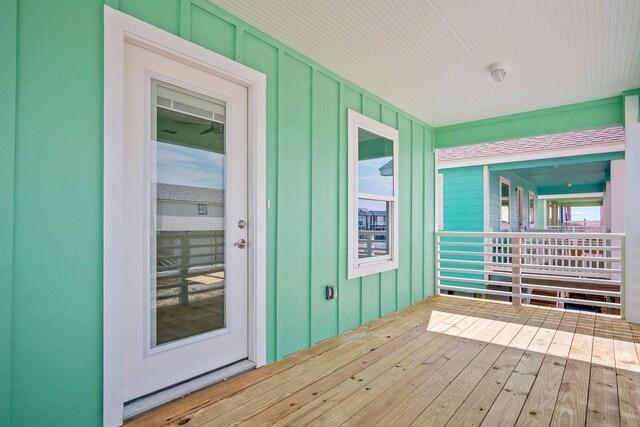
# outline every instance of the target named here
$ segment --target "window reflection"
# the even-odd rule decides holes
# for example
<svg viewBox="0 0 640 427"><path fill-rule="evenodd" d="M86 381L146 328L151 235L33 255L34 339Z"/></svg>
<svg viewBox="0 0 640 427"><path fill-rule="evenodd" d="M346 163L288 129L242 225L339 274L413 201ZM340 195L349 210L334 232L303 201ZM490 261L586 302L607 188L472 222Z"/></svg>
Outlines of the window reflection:
<svg viewBox="0 0 640 427"><path fill-rule="evenodd" d="M386 196L393 196L393 141L374 134L363 129L358 129L358 192L362 193Z"/></svg>
<svg viewBox="0 0 640 427"><path fill-rule="evenodd" d="M154 139L152 143L151 187L152 202L152 263L150 345L154 347L216 330L225 327L225 233L224 229L225 173L224 103L203 97L170 85L153 81L156 98Z"/></svg>
<svg viewBox="0 0 640 427"><path fill-rule="evenodd" d="M358 201L358 258L367 258L389 254L389 229L388 225L389 211L389 202L360 199Z"/></svg>

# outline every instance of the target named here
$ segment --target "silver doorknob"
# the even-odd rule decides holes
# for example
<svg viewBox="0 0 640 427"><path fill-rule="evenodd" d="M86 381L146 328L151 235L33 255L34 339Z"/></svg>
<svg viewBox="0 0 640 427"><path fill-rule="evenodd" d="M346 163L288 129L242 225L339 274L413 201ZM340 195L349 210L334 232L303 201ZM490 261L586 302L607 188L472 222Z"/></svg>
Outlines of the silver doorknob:
<svg viewBox="0 0 640 427"><path fill-rule="evenodd" d="M243 238L240 238L235 244L234 242L234 246L238 247L239 249L243 249L248 245L247 241Z"/></svg>

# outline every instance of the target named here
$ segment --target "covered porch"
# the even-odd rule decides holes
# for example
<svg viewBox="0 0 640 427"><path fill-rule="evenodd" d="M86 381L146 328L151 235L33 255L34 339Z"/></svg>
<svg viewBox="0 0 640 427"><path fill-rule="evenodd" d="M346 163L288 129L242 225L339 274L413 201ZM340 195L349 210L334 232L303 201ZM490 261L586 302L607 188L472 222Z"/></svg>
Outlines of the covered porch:
<svg viewBox="0 0 640 427"><path fill-rule="evenodd" d="M449 296L435 296L332 338L269 365L211 387L130 421L127 425L209 425L498 425L638 425L640 421L640 326L627 323L615 316L535 306L516 306L506 303Z"/></svg>

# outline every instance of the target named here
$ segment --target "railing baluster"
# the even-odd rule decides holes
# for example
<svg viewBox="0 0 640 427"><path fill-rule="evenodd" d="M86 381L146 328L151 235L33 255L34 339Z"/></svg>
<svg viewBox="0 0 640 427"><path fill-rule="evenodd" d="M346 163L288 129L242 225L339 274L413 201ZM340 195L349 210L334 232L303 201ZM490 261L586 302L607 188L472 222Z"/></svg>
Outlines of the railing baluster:
<svg viewBox="0 0 640 427"><path fill-rule="evenodd" d="M514 237L510 240L514 246L512 250L512 275L512 294L513 292L512 301L513 305L520 306L522 303L521 290L521 280L520 276L521 270L521 260L520 256L521 252L520 243L520 237Z"/></svg>
<svg viewBox="0 0 640 427"><path fill-rule="evenodd" d="M436 292L449 291L457 294L509 298L515 306L540 301L550 301L561 307L568 303L622 310L624 299L624 234L612 233L562 233L534 232L486 232L446 232L438 231L436 235L437 262Z"/></svg>

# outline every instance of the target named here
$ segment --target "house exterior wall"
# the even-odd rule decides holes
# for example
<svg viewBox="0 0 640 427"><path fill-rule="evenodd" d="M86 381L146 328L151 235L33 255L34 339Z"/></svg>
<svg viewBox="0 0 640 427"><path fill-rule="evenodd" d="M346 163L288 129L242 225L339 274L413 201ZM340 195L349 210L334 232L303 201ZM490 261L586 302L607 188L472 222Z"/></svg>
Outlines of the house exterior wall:
<svg viewBox="0 0 640 427"><path fill-rule="evenodd" d="M267 212L267 353L270 362L414 302L434 293L433 219L434 215L433 129L325 69L204 0L108 0L106 4L267 74L267 196L272 206ZM10 0L1 15L2 47L7 43L0 84L11 106L2 111L2 161L1 200L9 215L2 213L0 326L3 338L9 336L10 346L0 344L0 425L100 425L102 418L102 218L103 2L99 0L44 2ZM347 281L347 112L348 107L400 130L400 265L398 270ZM324 286L338 284L339 299L325 301Z"/></svg>
<svg viewBox="0 0 640 427"><path fill-rule="evenodd" d="M0 279L0 359L0 425L30 426L35 425L100 425L102 396L102 59L102 4L100 0L46 2L10 0L2 3L0 15L3 60L0 92L2 96L2 148L0 173L12 172L10 180L0 179L1 199L11 198L11 189L5 194L5 184L14 188L13 208L2 205L0 247L2 271ZM4 149L6 129L14 135L15 152ZM10 44L16 42L15 56L4 50L4 42ZM5 221L11 221L9 233L5 235ZM5 113L13 125L5 122ZM13 163L6 170L4 162Z"/></svg>
<svg viewBox="0 0 640 427"><path fill-rule="evenodd" d="M489 187L490 191L489 198L490 207L489 224L491 230L497 232L501 231L500 226L500 203L499 199L500 181L500 176L510 180L510 231L518 231L517 193L517 188L521 186L524 190L524 230L530 229L528 221L529 216L529 191L533 192L535 197L534 202L534 212L538 205L537 197L538 192L536 187L513 172L507 171L489 171ZM539 228L538 223L535 228Z"/></svg>
<svg viewBox="0 0 640 427"><path fill-rule="evenodd" d="M268 215L268 356L271 361L433 293L433 146L442 147L622 124L621 97L441 128L435 136L433 129L330 72L204 0L105 0L107 4L261 71L268 75L268 196L272 203ZM102 136L103 0L41 2L4 0L0 17L0 91L3 101L0 116L0 335L0 425L100 425L102 420ZM400 129L400 154L402 187L400 269L353 281L346 281L346 111L347 106ZM326 303L321 296L325 283L338 283L340 299ZM637 249L637 239L627 243Z"/></svg>
<svg viewBox="0 0 640 427"><path fill-rule="evenodd" d="M483 182L483 166L474 166L470 167L446 169L441 170L443 177L444 231L483 231L483 215L484 209Z"/></svg>
<svg viewBox="0 0 640 427"><path fill-rule="evenodd" d="M474 166L459 168L443 169L439 170L443 175L444 231L484 231L483 218L484 201L483 196L483 175L482 166ZM538 207L537 194L537 188L516 174L508 171L489 171L489 224L493 231L500 231L499 212L499 180L501 176L510 180L511 231L517 231L517 212L516 208L517 194L517 187L522 187L524 191L524 209L525 229L529 228L528 219L528 195L531 190L536 197L534 204L534 210Z"/></svg>
<svg viewBox="0 0 640 427"><path fill-rule="evenodd" d="M456 168L440 170L443 176L443 217L444 231L483 231L484 198L483 193L483 166L473 166L475 167ZM443 255L443 259L462 259L474 261L483 261L483 256L465 255ZM446 272L443 276L473 279L483 279L484 275ZM480 285L442 280L442 284L472 288L485 288ZM441 262L442 268L461 268L458 264L449 263ZM465 266L470 270L482 270L482 266ZM443 249L466 250L463 248L442 246ZM468 247L469 252L477 251L477 247ZM468 242L477 242L480 240L471 238Z"/></svg>

